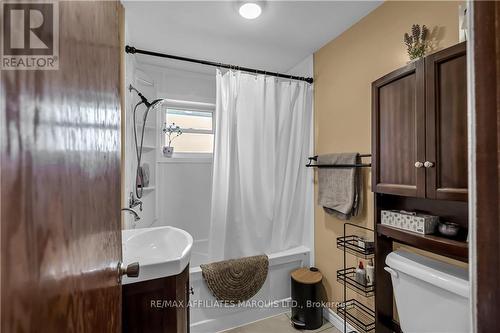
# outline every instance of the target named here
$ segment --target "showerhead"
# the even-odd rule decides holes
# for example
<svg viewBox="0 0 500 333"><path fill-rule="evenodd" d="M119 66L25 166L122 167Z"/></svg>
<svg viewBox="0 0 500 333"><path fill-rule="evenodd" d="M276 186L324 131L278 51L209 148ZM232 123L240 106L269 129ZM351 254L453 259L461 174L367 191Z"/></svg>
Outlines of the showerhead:
<svg viewBox="0 0 500 333"><path fill-rule="evenodd" d="M159 103L160 105L160 102L164 101L164 99L157 99L155 100L151 103L149 107L152 108L156 107Z"/></svg>
<svg viewBox="0 0 500 333"><path fill-rule="evenodd" d="M153 107L157 104L163 100L164 99L157 99L152 102L149 102L145 96L134 87L130 84L129 87L129 92L134 91L137 93L141 100L144 105L149 109Z"/></svg>

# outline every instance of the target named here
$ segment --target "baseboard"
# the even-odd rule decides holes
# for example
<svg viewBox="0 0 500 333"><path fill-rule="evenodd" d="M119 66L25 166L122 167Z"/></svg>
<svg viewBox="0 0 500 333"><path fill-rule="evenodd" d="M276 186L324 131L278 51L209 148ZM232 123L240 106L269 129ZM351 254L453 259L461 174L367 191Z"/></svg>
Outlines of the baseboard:
<svg viewBox="0 0 500 333"><path fill-rule="evenodd" d="M324 318L327 320L336 328L341 332L344 332L344 320L339 315L329 308L325 307L323 311ZM347 332L357 332L355 328L348 323L347 324L346 326Z"/></svg>
<svg viewBox="0 0 500 333"><path fill-rule="evenodd" d="M288 308L284 311L279 309L269 309L266 311L255 311L256 309L252 311L247 311L243 317L241 312L222 318L215 320L208 320L191 325L191 332L197 333L206 332L221 332L229 329L247 325L253 322L258 321L287 312ZM323 313L324 319L330 322L338 330L343 333L344 327L344 320L339 315L329 308L324 308ZM348 332L357 332L357 330L347 322L346 328Z"/></svg>

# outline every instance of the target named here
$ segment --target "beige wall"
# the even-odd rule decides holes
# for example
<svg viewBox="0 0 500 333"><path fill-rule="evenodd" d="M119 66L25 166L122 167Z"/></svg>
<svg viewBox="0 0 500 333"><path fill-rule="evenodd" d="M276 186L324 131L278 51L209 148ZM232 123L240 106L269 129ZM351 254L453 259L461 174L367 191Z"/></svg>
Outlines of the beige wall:
<svg viewBox="0 0 500 333"><path fill-rule="evenodd" d="M371 83L378 78L406 64L408 60L405 47L402 41L404 32L409 31L412 23L424 24L430 27L434 50L438 50L458 43L458 2L445 1L437 2L408 2L386 2L342 34L315 53L314 60L315 96L315 148L317 154L336 152L352 152L369 153L371 149ZM324 273L324 283L330 301L342 301L343 288L336 280L336 270L342 267L343 259L342 252L336 248L335 241L343 232L343 222L325 213L321 207L315 206L315 254L316 266ZM351 221L366 226L373 227L373 199L370 183L370 169L365 169L364 174L364 206L361 216ZM348 291L348 295L363 300L354 293ZM353 263L353 257L348 255L349 260Z"/></svg>

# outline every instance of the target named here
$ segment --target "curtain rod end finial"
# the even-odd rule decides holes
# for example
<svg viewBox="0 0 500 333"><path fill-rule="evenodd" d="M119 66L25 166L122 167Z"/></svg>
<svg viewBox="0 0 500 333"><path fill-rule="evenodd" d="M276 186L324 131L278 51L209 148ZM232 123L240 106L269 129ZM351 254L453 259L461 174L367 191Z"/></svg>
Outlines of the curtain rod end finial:
<svg viewBox="0 0 500 333"><path fill-rule="evenodd" d="M135 54L136 52L136 48L134 47L132 47L128 45L126 45L125 48L125 52L128 53Z"/></svg>

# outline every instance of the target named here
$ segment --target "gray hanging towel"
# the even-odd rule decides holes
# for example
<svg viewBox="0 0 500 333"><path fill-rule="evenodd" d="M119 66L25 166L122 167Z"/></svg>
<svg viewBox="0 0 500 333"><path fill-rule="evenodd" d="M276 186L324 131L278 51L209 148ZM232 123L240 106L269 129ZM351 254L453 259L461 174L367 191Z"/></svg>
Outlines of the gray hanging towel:
<svg viewBox="0 0 500 333"><path fill-rule="evenodd" d="M318 204L322 206L327 213L334 215L340 219L344 220L348 220L352 217L357 215L360 209L361 201L362 188L361 172L360 168L353 167L349 168L318 168ZM337 154L331 154L319 155L317 161L318 165L331 164L361 164L361 158L358 153L339 153Z"/></svg>

